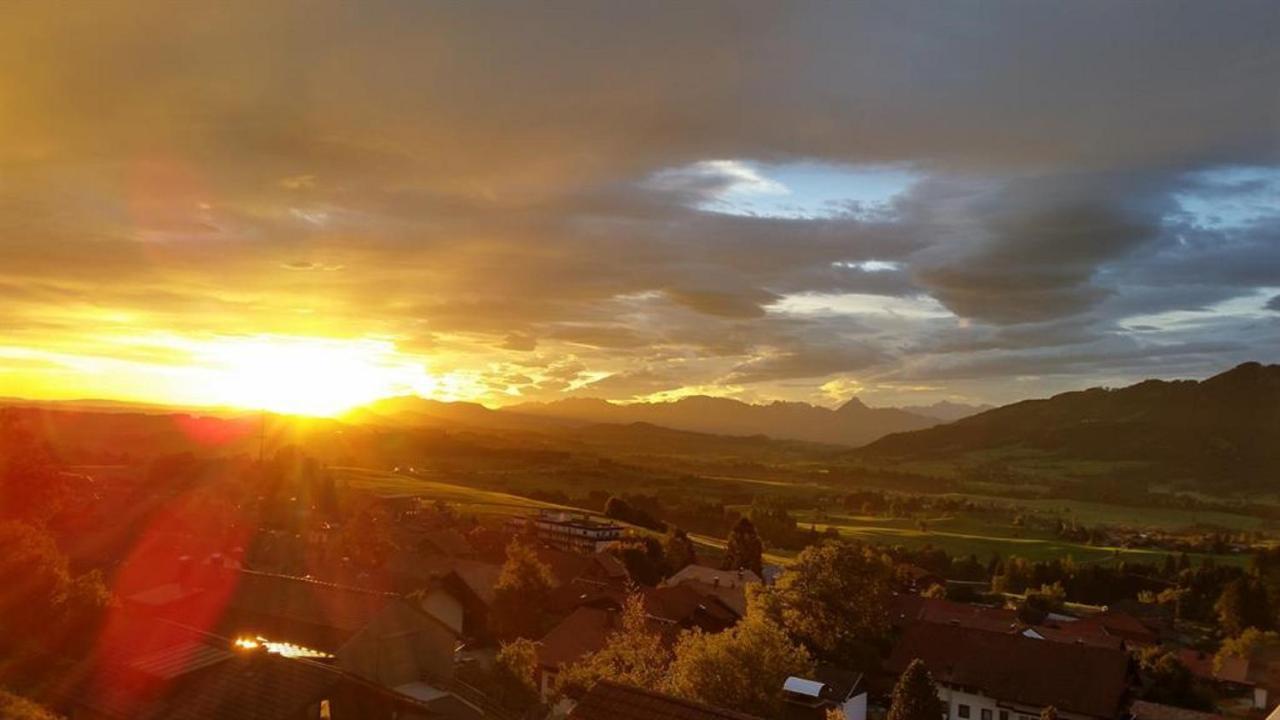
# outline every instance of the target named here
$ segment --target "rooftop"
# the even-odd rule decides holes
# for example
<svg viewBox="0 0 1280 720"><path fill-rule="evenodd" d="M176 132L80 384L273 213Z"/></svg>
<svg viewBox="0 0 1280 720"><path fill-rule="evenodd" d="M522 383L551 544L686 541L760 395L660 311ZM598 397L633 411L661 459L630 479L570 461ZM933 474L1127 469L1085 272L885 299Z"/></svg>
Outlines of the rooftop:
<svg viewBox="0 0 1280 720"><path fill-rule="evenodd" d="M893 672L902 672L914 658L922 659L936 681L950 685L975 688L996 699L1042 707L1050 705L1064 711L1109 718L1117 714L1127 687L1130 657L1122 650L1080 644L1047 642L1024 637L1018 634L997 633L968 627L921 623L908 626L894 648L887 666Z"/></svg>
<svg viewBox="0 0 1280 720"><path fill-rule="evenodd" d="M570 720L761 720L754 716L641 689L606 681L600 681L589 690L569 714Z"/></svg>

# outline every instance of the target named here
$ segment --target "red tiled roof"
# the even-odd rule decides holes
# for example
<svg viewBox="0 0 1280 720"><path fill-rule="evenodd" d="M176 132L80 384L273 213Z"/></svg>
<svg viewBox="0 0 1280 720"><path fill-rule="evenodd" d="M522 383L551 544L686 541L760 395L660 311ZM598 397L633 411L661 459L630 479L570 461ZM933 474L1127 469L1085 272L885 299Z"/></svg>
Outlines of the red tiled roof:
<svg viewBox="0 0 1280 720"><path fill-rule="evenodd" d="M570 720L761 720L754 716L673 697L650 691L606 681L599 681L579 702L569 714Z"/></svg>
<svg viewBox="0 0 1280 720"><path fill-rule="evenodd" d="M1158 635L1139 619L1131 614L1117 610L1108 610L1106 612L1079 620L1076 624L1092 625L1102 629L1106 634L1131 642L1143 644L1154 644L1159 640Z"/></svg>
<svg viewBox="0 0 1280 720"><path fill-rule="evenodd" d="M984 694L997 699L1042 707L1052 705L1060 710L1103 718L1113 718L1118 712L1127 687L1129 656L1123 651L1080 644L1055 643L960 626L917 623L907 628L892 652L887 668L901 673L914 658L922 659L937 681L951 685L978 689Z"/></svg>
<svg viewBox="0 0 1280 720"><path fill-rule="evenodd" d="M1196 676L1205 680L1236 683L1237 684L1249 684L1248 676L1249 664L1247 659L1235 656L1230 656L1225 658L1220 668L1215 669L1214 655L1189 648L1182 648L1177 651L1178 659Z"/></svg>
<svg viewBox="0 0 1280 720"><path fill-rule="evenodd" d="M1017 630L1020 626L1016 611L1006 608L998 608L960 603L938 598L928 598L911 595L901 595L896 598L895 621L901 625L909 625L916 621L938 624L952 625L995 632L1008 633Z"/></svg>
<svg viewBox="0 0 1280 720"><path fill-rule="evenodd" d="M738 619L737 614L726 604L715 595L705 593L690 584L684 584L671 587L647 588L641 592L646 612L651 616L672 622L685 627L697 627L712 632L717 632L733 625Z"/></svg>
<svg viewBox="0 0 1280 720"><path fill-rule="evenodd" d="M548 632L539 643L537 650L539 665L548 668L556 668L573 663L589 653L597 651L603 647L610 633L618 626L619 615L618 611L591 607L580 607Z"/></svg>

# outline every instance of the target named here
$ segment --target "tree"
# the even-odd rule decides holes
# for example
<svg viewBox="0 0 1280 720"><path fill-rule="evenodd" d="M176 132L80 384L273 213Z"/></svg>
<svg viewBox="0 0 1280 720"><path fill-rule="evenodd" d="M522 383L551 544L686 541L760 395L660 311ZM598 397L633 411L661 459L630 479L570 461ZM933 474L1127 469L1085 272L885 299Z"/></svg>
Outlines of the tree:
<svg viewBox="0 0 1280 720"><path fill-rule="evenodd" d="M542 627L543 613L554 582L549 567L540 561L531 546L514 539L507 547L506 558L494 590L494 599L490 615L491 630L497 637L509 639L538 637Z"/></svg>
<svg viewBox="0 0 1280 720"><path fill-rule="evenodd" d="M1251 627L1266 629L1271 626L1270 610L1264 586L1257 579L1241 577L1226 584L1214 604L1214 612L1224 633L1229 636L1238 636L1246 629Z"/></svg>
<svg viewBox="0 0 1280 720"><path fill-rule="evenodd" d="M386 510L376 503L370 503L354 512L343 525L339 539L341 553L359 567L372 570L382 567L396 548L391 532L391 520Z"/></svg>
<svg viewBox="0 0 1280 720"><path fill-rule="evenodd" d="M1018 606L1017 613L1019 620L1028 625L1036 625L1042 623L1050 613L1061 609L1065 600L1065 591L1060 583L1042 585L1038 591L1027 591Z"/></svg>
<svg viewBox="0 0 1280 720"><path fill-rule="evenodd" d="M21 522L0 523L0 578L8 579L0 592L0 656L16 648L38 644L45 650L74 652L81 642L91 641L92 633L87 630L107 605L109 597L98 572L72 577L67 560L52 537L43 530Z"/></svg>
<svg viewBox="0 0 1280 720"><path fill-rule="evenodd" d="M1235 657L1253 660L1255 655L1265 651L1271 651L1280 647L1280 634L1272 631L1263 631L1252 627L1246 629L1237 636L1224 640L1214 658L1214 668L1219 672L1228 658Z"/></svg>
<svg viewBox="0 0 1280 720"><path fill-rule="evenodd" d="M1058 712L1054 706L1046 706L1040 714L1040 720L1058 720Z"/></svg>
<svg viewBox="0 0 1280 720"><path fill-rule="evenodd" d="M624 604L620 628L609 635L603 648L585 657L562 672L556 688L558 694L571 690L585 690L601 679L642 687L658 687L665 683L668 668L672 659L672 653L662 635L650 622L640 595L631 595Z"/></svg>
<svg viewBox="0 0 1280 720"><path fill-rule="evenodd" d="M846 542L829 541L803 550L773 587L764 592L770 597L762 599L770 606L783 627L814 653L824 659L857 667L863 665L876 644L886 640L890 626L890 607L893 592L890 567L879 557L861 546Z"/></svg>
<svg viewBox="0 0 1280 720"><path fill-rule="evenodd" d="M891 698L891 706L885 720L940 720L943 714L943 706L937 694L936 686L923 661L917 658L911 662L894 687Z"/></svg>
<svg viewBox="0 0 1280 720"><path fill-rule="evenodd" d="M62 720L59 716L32 701L4 690L0 690L0 718L7 720Z"/></svg>
<svg viewBox="0 0 1280 720"><path fill-rule="evenodd" d="M495 658L493 676L496 698L504 707L519 712L525 712L539 705L540 695L537 683L537 651L534 641L525 638L521 638L514 641L502 644Z"/></svg>
<svg viewBox="0 0 1280 720"><path fill-rule="evenodd" d="M21 419L16 409L0 409L0 518L15 519L35 524L43 524L63 509L70 496L70 487L66 476L58 472L47 449Z"/></svg>
<svg viewBox="0 0 1280 720"><path fill-rule="evenodd" d="M1190 671L1175 654L1152 647L1144 650L1138 654L1138 666L1146 688L1142 699L1154 702L1192 709L1203 710L1212 710L1214 706L1211 700L1200 693L1196 686L1194 678Z"/></svg>
<svg viewBox="0 0 1280 720"><path fill-rule="evenodd" d="M653 537L646 536L635 538L626 538L615 543L611 551L625 565L629 579L640 585L655 586L665 577L667 565L662 543Z"/></svg>
<svg viewBox="0 0 1280 720"><path fill-rule="evenodd" d="M737 520L731 530L727 541L724 568L728 570L749 569L761 576L763 575L763 564L762 560L763 548L761 541L752 522L748 518L742 517Z"/></svg>
<svg viewBox="0 0 1280 720"><path fill-rule="evenodd" d="M685 567L696 562L696 551L693 541L683 529L672 527L664 538L663 543L664 553L669 574L673 574L680 571Z"/></svg>
<svg viewBox="0 0 1280 720"><path fill-rule="evenodd" d="M713 705L767 717L778 717L783 705L783 684L788 677L811 675L814 661L806 650L793 642L782 628L762 613L750 612L736 626L715 635L696 630L683 633L676 647L666 687L674 695Z"/></svg>

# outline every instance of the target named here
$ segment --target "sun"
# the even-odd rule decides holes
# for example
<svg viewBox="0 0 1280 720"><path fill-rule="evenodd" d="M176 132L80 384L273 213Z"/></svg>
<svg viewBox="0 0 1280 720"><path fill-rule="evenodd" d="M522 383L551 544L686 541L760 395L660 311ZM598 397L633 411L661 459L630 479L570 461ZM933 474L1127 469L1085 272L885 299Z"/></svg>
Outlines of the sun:
<svg viewBox="0 0 1280 720"><path fill-rule="evenodd" d="M226 338L204 346L199 354L206 378L201 394L214 404L266 410L279 413L319 416L333 416L380 398L406 393L429 394L437 383L422 364L396 354L393 342L377 340L342 340L265 336Z"/></svg>

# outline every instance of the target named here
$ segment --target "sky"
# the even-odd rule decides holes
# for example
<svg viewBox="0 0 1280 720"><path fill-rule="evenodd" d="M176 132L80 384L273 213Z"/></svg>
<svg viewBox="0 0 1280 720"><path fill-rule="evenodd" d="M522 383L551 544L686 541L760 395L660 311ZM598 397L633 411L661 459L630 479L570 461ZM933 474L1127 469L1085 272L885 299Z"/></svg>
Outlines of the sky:
<svg viewBox="0 0 1280 720"><path fill-rule="evenodd" d="M835 404L856 395L872 405L910 405L945 400L998 403L1150 377L1204 377L1247 360L1280 361L1280 6L1274 2L806 2L304 3L272 2L23 4L8 8L0 32L0 396L125 399L330 413L378 396L409 393L496 405L584 396L630 401L700 394Z"/></svg>

